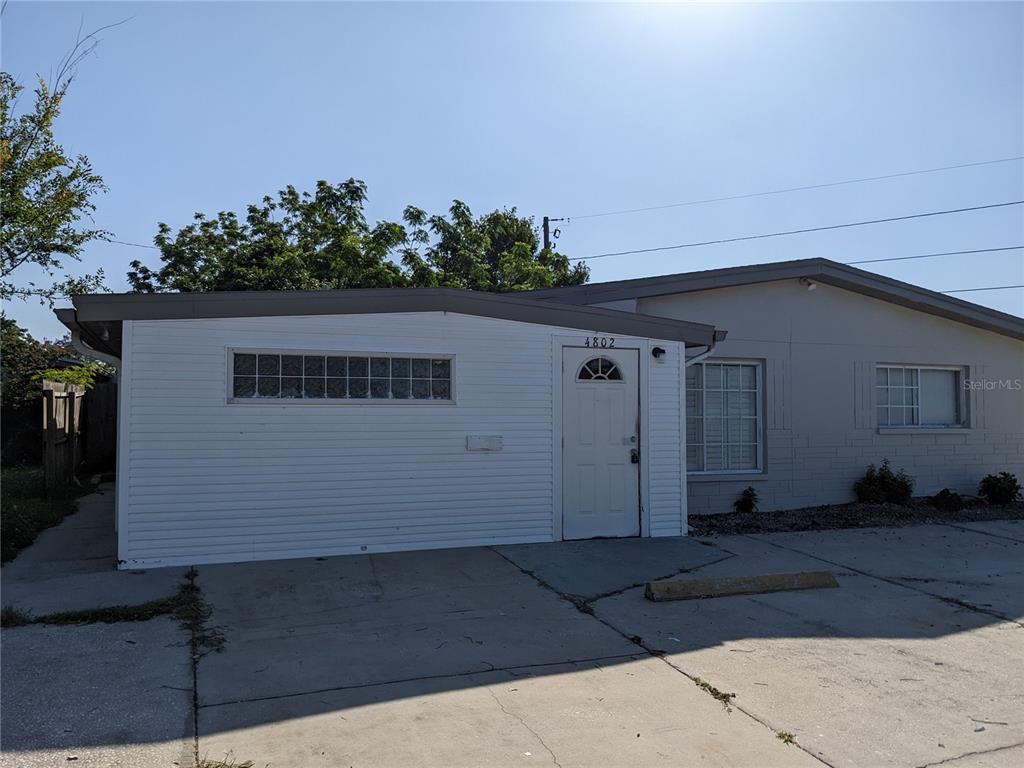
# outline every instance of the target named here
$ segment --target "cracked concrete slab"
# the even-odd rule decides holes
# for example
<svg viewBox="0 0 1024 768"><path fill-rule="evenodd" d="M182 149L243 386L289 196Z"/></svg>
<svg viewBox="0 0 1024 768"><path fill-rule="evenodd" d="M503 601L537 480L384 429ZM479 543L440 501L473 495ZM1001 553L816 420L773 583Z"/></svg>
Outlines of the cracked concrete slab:
<svg viewBox="0 0 1024 768"><path fill-rule="evenodd" d="M1020 542L1024 542L1024 520L1008 520L1004 521L979 522L975 523L970 522L952 524L956 527L971 530L989 535L1004 537Z"/></svg>
<svg viewBox="0 0 1024 768"><path fill-rule="evenodd" d="M719 598L714 600L656 604L644 600L639 589L593 603L597 616L625 633L639 635L647 646L665 650L674 665L736 695L737 704L777 728L795 733L801 744L833 765L916 766L974 752L1000 748L1024 740L1024 627L958 606L905 586L836 568L840 589ZM899 536L872 537L861 531L787 535L789 542L808 552L855 562L857 567L926 578L941 574L935 567L953 567L943 558L966 557L974 569L1000 568L1005 551L990 548L981 536L969 536L953 545L933 530L900 529ZM781 553L801 562L808 558L749 537L718 537L715 542L724 549L743 553L740 557L708 568L708 572L749 572L758 570L760 548L765 568L774 568ZM1003 574L1009 588L1024 589L1024 580L1018 570ZM934 549L934 563L924 553Z"/></svg>
<svg viewBox="0 0 1024 768"><path fill-rule="evenodd" d="M729 556L712 546L706 546L691 538L631 538L498 546L494 550L562 593L588 599L631 587L653 579L664 578L684 571L700 568Z"/></svg>
<svg viewBox="0 0 1024 768"><path fill-rule="evenodd" d="M723 706L659 660L643 655L620 664L568 664L553 668L476 674L466 685L451 686L438 681L419 681L373 687L368 693L332 692L276 701L203 708L199 715L202 753L216 759L230 753L233 758L284 768L327 766L434 766L450 768L465 766L607 766L697 765L802 768L822 764L798 748L781 743L769 729L739 712L727 713Z"/></svg>
<svg viewBox="0 0 1024 768"><path fill-rule="evenodd" d="M1018 768L1024 764L1024 744L1019 744L982 752L974 752L933 764L922 766L920 768L968 768Z"/></svg>
<svg viewBox="0 0 1024 768"><path fill-rule="evenodd" d="M2 697L1 767L26 768L75 765L84 768L119 768L123 766L191 766L193 745L192 720L191 669L185 633L170 619L156 619L148 622L75 626L30 626L3 630Z"/></svg>
<svg viewBox="0 0 1024 768"><path fill-rule="evenodd" d="M751 538L798 553L892 580L927 593L961 601L1012 620L1020 620L1024 615L1024 542L984 535L986 531L1001 531L1005 523L971 523L972 531L945 525L917 526L910 529L864 529L841 531L757 535Z"/></svg>
<svg viewBox="0 0 1024 768"><path fill-rule="evenodd" d="M225 651L203 659L198 695L202 704L280 696L339 687L484 671L499 668L634 654L637 647L545 589L492 550L479 548L266 563L199 567L198 582L213 610L210 624L224 627Z"/></svg>

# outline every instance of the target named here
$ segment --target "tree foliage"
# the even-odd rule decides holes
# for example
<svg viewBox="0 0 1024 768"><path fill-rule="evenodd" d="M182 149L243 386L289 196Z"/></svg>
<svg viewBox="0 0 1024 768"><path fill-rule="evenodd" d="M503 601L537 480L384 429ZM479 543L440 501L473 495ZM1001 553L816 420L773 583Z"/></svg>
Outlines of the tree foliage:
<svg viewBox="0 0 1024 768"><path fill-rule="evenodd" d="M589 273L584 265L571 266L564 255L538 248L538 237L532 219L519 216L514 208L474 217L467 205L456 200L447 215L430 216L412 205L405 210L402 223L383 221L370 225L365 216L367 189L362 181L351 179L335 185L320 180L313 192L299 192L291 186L248 207L244 219L225 211L212 218L197 212L192 223L175 232L162 222L154 241L161 252L161 265L155 269L134 260L127 278L136 292L246 290L305 290L415 286L443 286L495 291L521 290L584 283Z"/></svg>
<svg viewBox="0 0 1024 768"><path fill-rule="evenodd" d="M0 317L0 348L2 352L0 359L0 402L6 408L18 408L30 402L42 394L38 378L39 372L55 367L60 359L73 354L73 350L67 346L36 340L10 318Z"/></svg>
<svg viewBox="0 0 1024 768"><path fill-rule="evenodd" d="M5 409L18 408L30 403L39 397L42 391L40 381L47 380L81 385L91 388L98 378L104 379L114 375L114 369L105 363L85 357L72 347L68 338L51 341L35 339L12 319L0 316L0 401Z"/></svg>
<svg viewBox="0 0 1024 768"><path fill-rule="evenodd" d="M428 216L419 208L407 207L403 218L410 229L409 244L403 251L402 259L412 285L456 287L485 291L506 292L581 284L589 277L589 270L581 262L572 267L567 257L550 249L541 249L535 225L531 218L519 216L515 208L494 211L476 218L465 203L455 200L447 215Z"/></svg>
<svg viewBox="0 0 1024 768"><path fill-rule="evenodd" d="M51 285L14 284L14 272L24 265L34 264L52 278L63 272L66 260L79 260L84 244L106 235L101 229L80 226L79 222L94 211L93 197L105 189L101 177L95 173L86 156L69 157L55 139L53 128L72 78L65 65L52 89L41 78L37 83L33 107L16 116L16 102L23 88L6 72L0 73L0 249L3 253L0 274L0 299L37 297L50 302L60 296L97 290L102 287L102 269L93 275L78 277L63 274Z"/></svg>

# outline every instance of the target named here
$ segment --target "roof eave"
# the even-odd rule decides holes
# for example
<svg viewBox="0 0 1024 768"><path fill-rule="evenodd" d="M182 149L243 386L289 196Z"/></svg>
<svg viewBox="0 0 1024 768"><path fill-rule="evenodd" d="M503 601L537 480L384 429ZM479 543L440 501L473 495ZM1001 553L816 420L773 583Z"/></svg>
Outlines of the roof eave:
<svg viewBox="0 0 1024 768"><path fill-rule="evenodd" d="M90 330L93 337L114 336L111 326L125 320L172 320L209 318L429 312L448 312L574 329L678 341L693 345L705 345L715 338L714 326L609 309L526 298L513 294L497 294L442 288L424 289L379 289L308 292L255 292L172 294L94 294L74 297L74 317L58 314L64 322L73 321L81 328Z"/></svg>

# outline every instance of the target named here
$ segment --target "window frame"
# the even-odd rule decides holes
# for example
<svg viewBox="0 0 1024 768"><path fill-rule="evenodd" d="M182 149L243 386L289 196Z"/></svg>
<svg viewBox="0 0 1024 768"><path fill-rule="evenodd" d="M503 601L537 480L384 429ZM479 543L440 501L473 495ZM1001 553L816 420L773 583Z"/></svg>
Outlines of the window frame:
<svg viewBox="0 0 1024 768"><path fill-rule="evenodd" d="M687 465L689 456L684 454L684 471L688 477L703 478L762 475L766 474L764 418L765 403L764 376L765 363L763 359L751 358L707 358L693 365L703 368L706 364L719 365L744 365L754 367L756 387L755 392L756 418L756 449L757 467L749 469L707 469L706 439L702 444L704 448L704 470L690 470ZM707 388L704 384L706 379L702 369L701 386L701 420L705 420ZM690 417L686 410L687 382L684 368L683 393L682 406L685 420L689 421ZM691 442L686 441L687 452Z"/></svg>
<svg viewBox="0 0 1024 768"><path fill-rule="evenodd" d="M457 403L457 356L453 353L345 350L268 347L225 347L225 401L227 405L280 407L309 406L397 406L402 407L415 406L454 407ZM233 366L235 354L247 354L356 357L375 357L444 360L450 361L450 399L383 398L331 398L233 397Z"/></svg>
<svg viewBox="0 0 1024 768"><path fill-rule="evenodd" d="M968 379L968 366L900 363L878 362L874 364L874 380L872 386L873 421L879 434L887 433L891 434L913 432L955 431L970 429L969 399L963 383ZM958 424L906 424L902 425L880 424L878 412L880 408L891 408L890 404L880 405L878 395L880 388L877 377L879 369L894 369L913 370L917 372L918 401L916 406L920 423L921 391L921 372L930 370L953 372L956 376L955 388L957 393L957 406Z"/></svg>

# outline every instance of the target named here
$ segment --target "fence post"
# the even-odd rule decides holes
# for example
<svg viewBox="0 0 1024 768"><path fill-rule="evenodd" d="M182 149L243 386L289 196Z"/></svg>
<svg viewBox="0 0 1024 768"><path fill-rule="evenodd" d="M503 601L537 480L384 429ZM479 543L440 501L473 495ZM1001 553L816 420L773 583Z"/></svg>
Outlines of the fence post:
<svg viewBox="0 0 1024 768"><path fill-rule="evenodd" d="M56 444L55 401L53 389L47 387L48 382L43 381L43 455L44 477L47 493L52 492L56 487Z"/></svg>
<svg viewBox="0 0 1024 768"><path fill-rule="evenodd" d="M51 493L74 481L80 462L80 431L81 427L80 410L85 390L81 386L43 380L43 421L44 475L47 492Z"/></svg>

